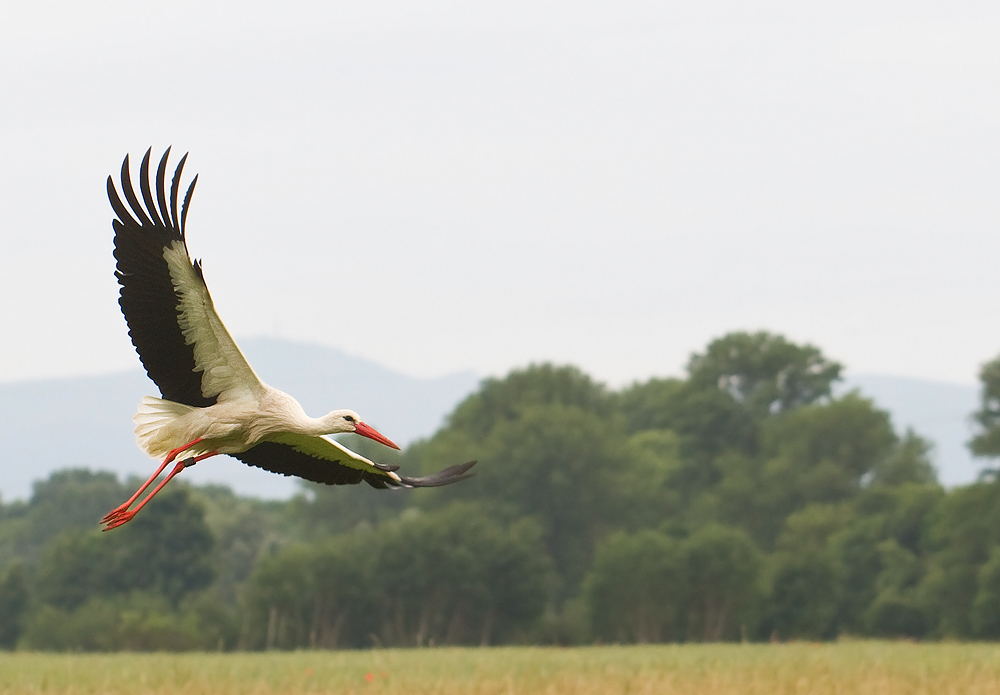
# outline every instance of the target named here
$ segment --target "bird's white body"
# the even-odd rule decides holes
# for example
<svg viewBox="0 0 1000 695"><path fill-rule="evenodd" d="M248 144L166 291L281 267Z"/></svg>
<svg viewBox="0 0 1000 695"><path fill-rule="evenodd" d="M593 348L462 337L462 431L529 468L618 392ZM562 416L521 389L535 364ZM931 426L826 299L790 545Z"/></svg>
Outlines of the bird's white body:
<svg viewBox="0 0 1000 695"><path fill-rule="evenodd" d="M239 454L272 436L289 433L316 436L351 431L346 427L337 427L343 417L310 418L296 400L284 392L269 387L260 399L250 396L201 408L149 396L144 396L134 417L136 441L141 449L154 458L164 458L171 450L200 438L200 443L187 450L193 456L214 451L221 454ZM334 411L331 415L354 414L349 411Z"/></svg>
<svg viewBox="0 0 1000 695"><path fill-rule="evenodd" d="M174 449L199 438L201 442L187 450L187 455L196 456L213 451L222 454L243 453L262 441L277 440L290 434L314 437L330 434L355 431L344 416L359 420L357 414L349 410L336 410L320 418L309 417L293 397L277 389L265 387L260 397L248 394L236 399L219 402L209 407L199 408L150 396L143 398L134 417L136 439L140 448L153 458L161 459Z"/></svg>

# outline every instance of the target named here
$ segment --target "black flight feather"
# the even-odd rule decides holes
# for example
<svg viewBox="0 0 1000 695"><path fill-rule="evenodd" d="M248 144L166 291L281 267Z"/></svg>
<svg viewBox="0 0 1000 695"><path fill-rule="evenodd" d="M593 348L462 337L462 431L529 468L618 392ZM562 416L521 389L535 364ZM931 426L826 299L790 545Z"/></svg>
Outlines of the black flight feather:
<svg viewBox="0 0 1000 695"><path fill-rule="evenodd" d="M171 182L169 215L166 204L165 173L167 153L161 160L157 171L155 199L161 209L157 211L149 181L148 150L142 162L140 188L145 207L140 203L130 178L128 156L124 160L121 173L121 189L128 207L120 199L110 176L108 182L109 199L118 219L113 221L115 252L120 293L119 303L129 327L129 334L147 373L159 388L163 398L197 407L213 406L217 396L202 394L202 375L196 369L193 347L187 343L178 323L178 298L163 252L177 241L184 243L183 229L178 224L176 205L184 157L178 166ZM189 205L193 183L184 198L184 213Z"/></svg>
<svg viewBox="0 0 1000 695"><path fill-rule="evenodd" d="M276 473L298 477L318 483L331 485L357 484L363 481L376 488L405 487L435 487L449 484L468 477L466 473L477 461L473 461L452 466L434 474L424 477L412 477L400 476L400 482L384 473L397 470L397 466L375 464L376 471L368 471L343 464L339 461L317 458L282 443L264 441L245 452L232 455L246 464Z"/></svg>
<svg viewBox="0 0 1000 695"><path fill-rule="evenodd" d="M151 148L146 151L142 160L140 168L140 186L145 207L149 214L153 224L157 226L164 226L159 217L151 193L149 181L149 159L151 152Z"/></svg>

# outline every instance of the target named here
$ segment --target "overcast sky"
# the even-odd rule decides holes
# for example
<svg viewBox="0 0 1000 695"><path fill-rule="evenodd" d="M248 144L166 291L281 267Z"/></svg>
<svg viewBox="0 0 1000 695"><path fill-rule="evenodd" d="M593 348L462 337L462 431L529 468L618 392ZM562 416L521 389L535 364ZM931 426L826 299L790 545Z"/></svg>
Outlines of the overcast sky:
<svg viewBox="0 0 1000 695"><path fill-rule="evenodd" d="M615 386L656 375L680 375L690 354L727 331L767 329L817 346L852 371L974 383L980 365L1000 353L1000 9L996 2L537 2L153 2L44 0L7 6L0 27L0 308L0 380L110 372L138 365L117 306L105 179L128 153L191 152L186 172L201 174L187 224L190 251L201 259L218 309L234 336L271 335L332 346L417 377L467 370L493 376L533 361L571 363Z"/></svg>

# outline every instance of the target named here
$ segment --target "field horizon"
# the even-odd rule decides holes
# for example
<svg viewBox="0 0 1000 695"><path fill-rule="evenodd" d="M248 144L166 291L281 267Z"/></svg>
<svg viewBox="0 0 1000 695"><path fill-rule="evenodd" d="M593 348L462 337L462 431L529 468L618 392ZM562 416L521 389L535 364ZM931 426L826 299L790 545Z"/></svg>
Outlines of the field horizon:
<svg viewBox="0 0 1000 695"><path fill-rule="evenodd" d="M0 653L0 695L23 693L189 694L196 695L319 693L409 695L508 694L512 695L614 693L672 695L697 693L707 695L875 694L982 695L1000 693L1000 643L926 643L846 640L833 643L639 645L635 646L443 648L245 653L162 653L58 654L22 652Z"/></svg>

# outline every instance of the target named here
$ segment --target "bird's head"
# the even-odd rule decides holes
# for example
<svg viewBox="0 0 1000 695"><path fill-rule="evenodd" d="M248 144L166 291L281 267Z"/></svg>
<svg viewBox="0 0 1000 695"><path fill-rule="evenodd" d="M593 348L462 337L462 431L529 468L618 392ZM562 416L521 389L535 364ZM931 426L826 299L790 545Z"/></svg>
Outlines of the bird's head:
<svg viewBox="0 0 1000 695"><path fill-rule="evenodd" d="M334 424L337 428L336 432L351 432L368 438L394 449L401 449L397 445L370 426L364 423L355 412L348 410L335 411L336 418Z"/></svg>

